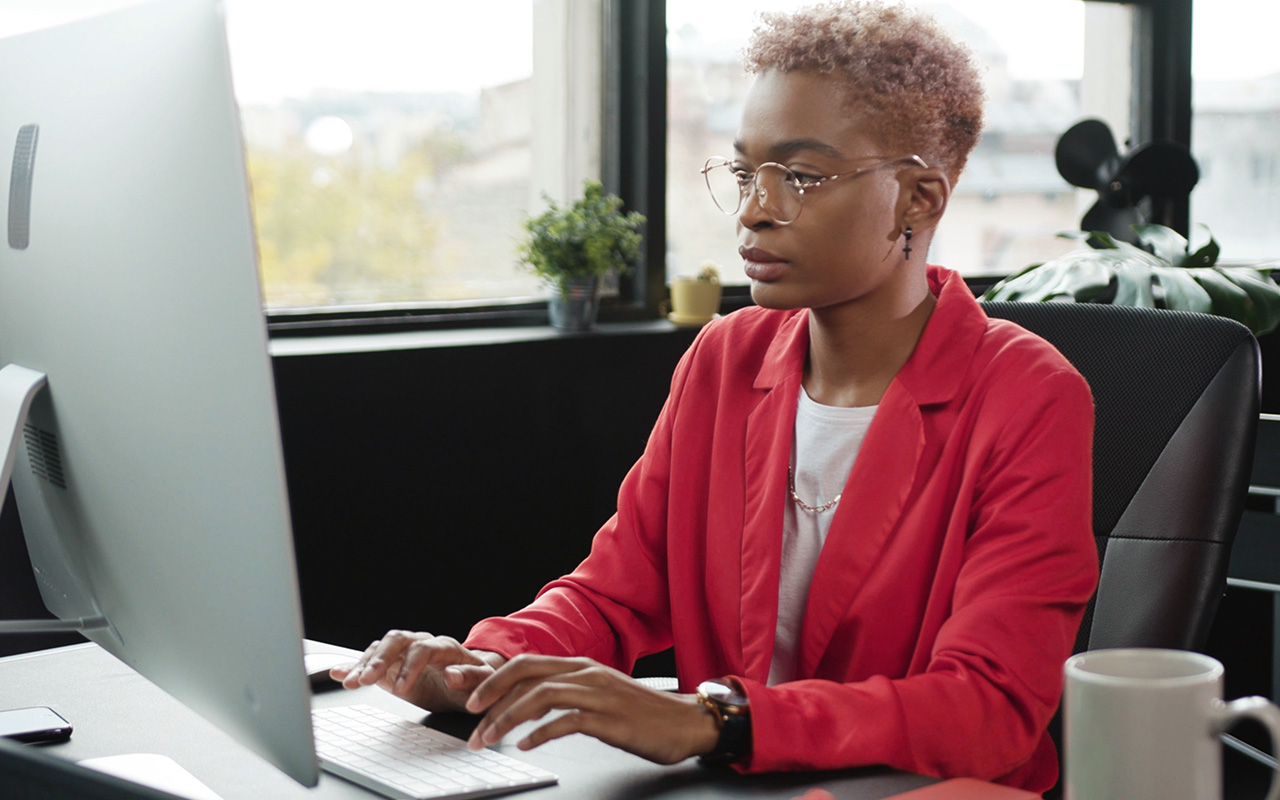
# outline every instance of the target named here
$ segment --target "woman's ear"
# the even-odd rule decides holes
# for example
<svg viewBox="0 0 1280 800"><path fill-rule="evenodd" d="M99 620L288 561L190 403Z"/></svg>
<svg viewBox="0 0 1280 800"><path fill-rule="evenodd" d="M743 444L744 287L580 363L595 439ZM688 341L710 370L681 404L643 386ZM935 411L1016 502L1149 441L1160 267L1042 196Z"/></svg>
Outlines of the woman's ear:
<svg viewBox="0 0 1280 800"><path fill-rule="evenodd" d="M910 227L917 231L934 228L946 209L951 192L950 180L942 169L931 167L913 166L908 168L902 176L901 217L903 227Z"/></svg>

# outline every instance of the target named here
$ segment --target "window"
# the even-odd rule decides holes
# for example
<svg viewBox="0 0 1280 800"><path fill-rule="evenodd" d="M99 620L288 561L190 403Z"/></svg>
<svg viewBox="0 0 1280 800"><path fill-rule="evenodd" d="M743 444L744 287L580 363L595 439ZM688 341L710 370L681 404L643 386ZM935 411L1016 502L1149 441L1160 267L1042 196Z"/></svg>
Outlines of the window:
<svg viewBox="0 0 1280 800"><path fill-rule="evenodd" d="M1272 34L1280 22L1280 5L1249 0L1219 0L1194 4L1192 65L1193 85L1192 149L1201 170L1200 181L1190 196L1192 224L1203 224L1221 244L1223 262L1273 259L1280 250L1280 142L1280 49L1275 48ZM1193 240L1205 233L1192 229Z"/></svg>
<svg viewBox="0 0 1280 800"><path fill-rule="evenodd" d="M583 179L600 177L601 59L601 0L469 0L455 3L385 0L316 3L308 0L225 0L232 69L245 137L267 310L275 315L397 307L470 307L541 299L545 289L515 262L522 215L540 210L543 193L561 201L580 193ZM83 0L72 5L33 0L6 0L0 10L0 35L45 27L134 4L140 0Z"/></svg>
<svg viewBox="0 0 1280 800"><path fill-rule="evenodd" d="M653 317L670 276L693 273L705 259L720 262L727 281L741 281L733 226L707 199L697 171L706 157L729 149L746 85L738 56L759 8L790 8L800 0L486 0L452 4L397 0L316 3L303 0L225 0L261 234L268 306L278 327L347 312L536 307L544 288L514 263L520 216L538 209L543 191L561 201L575 194L586 177L601 177L650 218L647 246L655 251L621 286L620 318ZM1132 94L1134 38L1168 44L1139 24L1130 3L1071 0L907 0L924 4L978 53L989 91L988 130L959 185L929 258L975 276L1006 273L1072 248L1054 234L1075 228L1096 195L1065 185L1052 164L1055 141L1075 121L1091 115L1106 120L1122 148L1130 130L1150 124L1148 101L1187 89L1186 64L1176 64ZM1255 0L1196 3L1194 144L1203 177L1192 198L1194 220L1209 224L1230 261L1273 253L1280 157L1276 147L1277 51L1263 38L1280 12ZM80 0L74 4L5 0L0 5L0 36L140 1ZM1140 7L1163 14L1164 2Z"/></svg>
<svg viewBox="0 0 1280 800"><path fill-rule="evenodd" d="M543 193L562 201L580 191L583 178L599 176L600 19L598 2L477 0L464 3L423 3L416 0L369 0L359 3L311 3L304 0L227 0L230 47L247 148L267 309L274 314L427 305L441 307L522 301L543 296L544 288L515 262L522 215L541 206Z"/></svg>
<svg viewBox="0 0 1280 800"><path fill-rule="evenodd" d="M1055 238L1058 232L1075 229L1095 194L1075 190L1058 175L1053 158L1057 137L1086 115L1105 119L1122 143L1129 128L1129 82L1116 77L1130 75L1131 8L1123 5L1072 0L1037 0L1033 14L1024 0L951 0L927 3L929 12L975 53L988 91L987 130L957 186L930 252L930 260L975 275L1007 273L1072 249L1076 244ZM708 155L728 155L747 86L739 56L760 9L778 9L805 4L796 0L744 3L715 0L668 0L669 106L668 161L668 275L691 275L705 259L723 264L726 282L746 282L739 269L733 222L712 208L697 172Z"/></svg>

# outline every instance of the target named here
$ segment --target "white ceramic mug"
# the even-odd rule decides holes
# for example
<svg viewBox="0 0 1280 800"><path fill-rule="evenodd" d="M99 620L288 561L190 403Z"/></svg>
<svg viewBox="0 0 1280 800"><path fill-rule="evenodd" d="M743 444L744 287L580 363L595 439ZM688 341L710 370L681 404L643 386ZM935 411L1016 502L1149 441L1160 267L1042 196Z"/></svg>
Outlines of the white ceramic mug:
<svg viewBox="0 0 1280 800"><path fill-rule="evenodd" d="M1211 657L1187 651L1137 648L1088 651L1066 660L1064 701L1065 793L1067 800L1209 800L1222 797L1220 734L1243 717L1255 718L1269 729L1274 748L1280 743L1280 709L1262 697L1248 697L1225 703L1222 699L1223 665ZM1280 781L1273 780L1266 800L1280 799Z"/></svg>

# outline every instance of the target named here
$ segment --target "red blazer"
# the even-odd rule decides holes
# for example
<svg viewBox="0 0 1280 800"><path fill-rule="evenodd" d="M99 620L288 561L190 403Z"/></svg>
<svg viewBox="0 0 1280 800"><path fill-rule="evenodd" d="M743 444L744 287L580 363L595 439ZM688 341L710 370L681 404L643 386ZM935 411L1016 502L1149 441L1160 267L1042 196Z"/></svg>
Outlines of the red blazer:
<svg viewBox="0 0 1280 800"><path fill-rule="evenodd" d="M597 533L589 556L573 573L547 585L531 605L515 614L478 623L465 644L511 656L521 652L586 656L628 672L637 657L674 645L682 692L711 677L736 676L750 694L754 749L744 771L834 768L878 764L935 776L975 776L1043 792L1055 782L1058 757L1045 729L1060 700L1062 668L1097 580L1097 557L1091 529L1092 399L1085 381L1051 345L1007 321L989 320L957 274L930 267L930 285L939 300L913 354L887 389L857 458L815 570L799 644L801 681L766 687L776 624L783 511L796 407L808 345L808 312L745 308L706 326L676 369L670 394L643 454L620 488L617 513Z"/></svg>

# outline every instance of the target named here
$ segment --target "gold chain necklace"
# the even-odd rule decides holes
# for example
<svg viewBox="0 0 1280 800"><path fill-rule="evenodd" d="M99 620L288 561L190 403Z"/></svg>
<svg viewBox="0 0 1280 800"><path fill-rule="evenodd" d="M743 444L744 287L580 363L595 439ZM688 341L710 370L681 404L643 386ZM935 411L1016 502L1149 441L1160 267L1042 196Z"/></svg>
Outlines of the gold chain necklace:
<svg viewBox="0 0 1280 800"><path fill-rule="evenodd" d="M842 492L838 494L832 499L821 505L816 506L808 504L801 499L796 492L793 467L789 464L788 469L788 487L791 499L804 511L812 513L822 513L832 508L838 503L842 496Z"/></svg>

